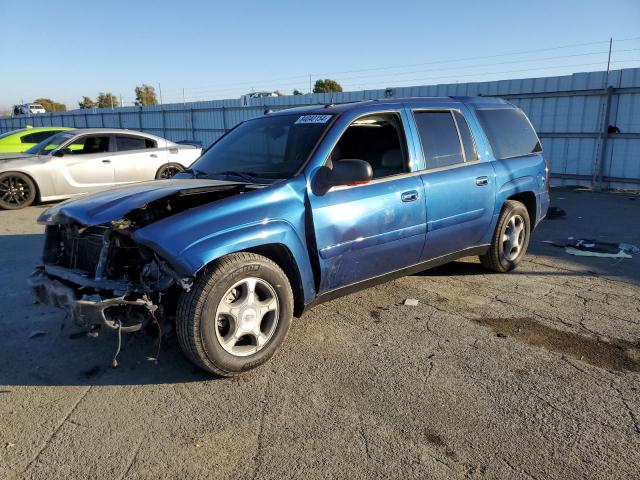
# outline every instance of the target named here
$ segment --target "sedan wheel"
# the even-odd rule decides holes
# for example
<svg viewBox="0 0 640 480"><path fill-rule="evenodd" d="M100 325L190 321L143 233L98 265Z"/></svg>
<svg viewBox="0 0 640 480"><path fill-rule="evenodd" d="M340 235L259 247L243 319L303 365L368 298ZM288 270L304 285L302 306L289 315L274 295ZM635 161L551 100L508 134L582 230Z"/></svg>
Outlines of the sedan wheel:
<svg viewBox="0 0 640 480"><path fill-rule="evenodd" d="M32 204L36 197L36 187L33 181L26 175L16 172L7 172L0 175L0 208L13 210L24 208Z"/></svg>
<svg viewBox="0 0 640 480"><path fill-rule="evenodd" d="M178 173L184 171L184 167L182 165L175 163L167 163L160 168L156 174L156 179L167 179L171 178Z"/></svg>

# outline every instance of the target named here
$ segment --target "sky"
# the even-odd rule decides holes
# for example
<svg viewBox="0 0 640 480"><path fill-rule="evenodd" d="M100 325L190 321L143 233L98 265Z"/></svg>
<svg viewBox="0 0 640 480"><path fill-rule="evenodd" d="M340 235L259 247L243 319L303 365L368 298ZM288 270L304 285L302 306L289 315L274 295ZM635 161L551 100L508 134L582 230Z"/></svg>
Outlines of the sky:
<svg viewBox="0 0 640 480"><path fill-rule="evenodd" d="M606 69L609 37L613 37L612 68L640 67L640 0L490 1L377 1L324 0L320 2L284 1L201 1L127 0L92 1L0 0L0 28L4 34L0 44L0 110L40 97L51 98L75 109L83 94L95 98L99 92L112 92L126 104L133 102L135 86L147 83L162 91L163 103L238 97L253 90L278 90L289 95L293 89L309 92L309 78L334 78L347 90L352 90L558 75Z"/></svg>

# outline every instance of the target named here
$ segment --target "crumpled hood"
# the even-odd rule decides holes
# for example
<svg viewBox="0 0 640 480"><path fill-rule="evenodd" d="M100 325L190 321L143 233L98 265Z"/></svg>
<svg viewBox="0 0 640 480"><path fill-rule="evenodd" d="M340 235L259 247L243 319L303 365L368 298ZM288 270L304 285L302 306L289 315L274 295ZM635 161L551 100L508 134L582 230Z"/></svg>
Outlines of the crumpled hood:
<svg viewBox="0 0 640 480"><path fill-rule="evenodd" d="M97 225L120 219L133 210L144 206L150 202L176 194L184 194L189 195L214 191L221 188L239 184L239 182L199 179L170 179L138 183L83 196L65 201L54 206L45 211L38 219L38 223L45 224L62 224L75 221L85 226Z"/></svg>

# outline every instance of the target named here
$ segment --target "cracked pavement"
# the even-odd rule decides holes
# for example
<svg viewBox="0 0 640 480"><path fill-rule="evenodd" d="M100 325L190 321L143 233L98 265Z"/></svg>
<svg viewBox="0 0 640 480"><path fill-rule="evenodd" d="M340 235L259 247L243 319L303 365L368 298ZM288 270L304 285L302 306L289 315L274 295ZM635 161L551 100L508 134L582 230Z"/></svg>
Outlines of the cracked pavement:
<svg viewBox="0 0 640 480"><path fill-rule="evenodd" d="M43 229L33 222L43 207L0 213L0 478L337 478L629 478L637 476L640 463L640 373L635 368L640 365L640 255L625 260L573 257L540 241L577 236L640 244L640 195L605 194L559 189L552 191L552 204L568 211L566 219L546 220L534 234L528 255L518 271L505 275L485 273L474 257L385 284L316 307L295 321L281 351L266 365L237 379L217 379L197 369L184 359L175 340L163 344L158 365L146 360L155 351L154 339L140 335L125 335L118 369L109 368L117 337L109 332L94 338L79 335L61 311L33 304L25 281L40 253ZM402 305L406 297L420 300L417 307Z"/></svg>

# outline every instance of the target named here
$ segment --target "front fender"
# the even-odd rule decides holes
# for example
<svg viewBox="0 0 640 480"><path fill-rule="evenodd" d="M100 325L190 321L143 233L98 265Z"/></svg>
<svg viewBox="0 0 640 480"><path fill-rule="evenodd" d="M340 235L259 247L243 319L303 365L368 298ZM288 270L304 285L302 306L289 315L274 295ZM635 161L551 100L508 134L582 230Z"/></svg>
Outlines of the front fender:
<svg viewBox="0 0 640 480"><path fill-rule="evenodd" d="M155 244L152 240L140 238L140 243L145 244L157 252L168 261L182 274L186 276L195 276L204 266L217 259L232 253L272 244L280 244L287 248L295 261L301 279L305 302L310 302L315 296L315 288L311 266L305 247L293 228L288 222L281 220L272 220L227 230L215 232L192 243L179 252L169 252L159 244Z"/></svg>

